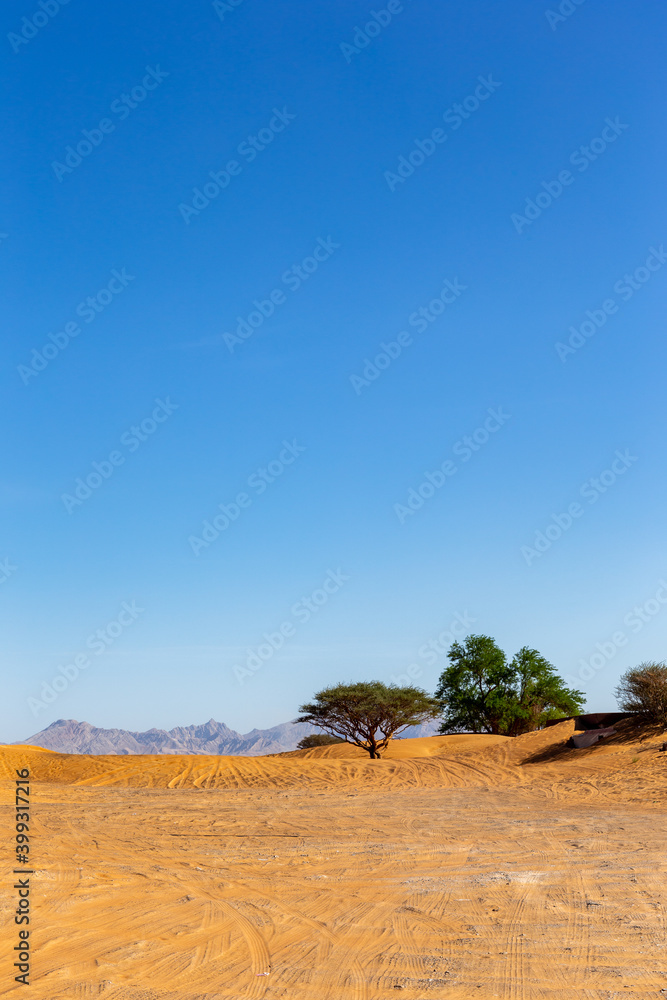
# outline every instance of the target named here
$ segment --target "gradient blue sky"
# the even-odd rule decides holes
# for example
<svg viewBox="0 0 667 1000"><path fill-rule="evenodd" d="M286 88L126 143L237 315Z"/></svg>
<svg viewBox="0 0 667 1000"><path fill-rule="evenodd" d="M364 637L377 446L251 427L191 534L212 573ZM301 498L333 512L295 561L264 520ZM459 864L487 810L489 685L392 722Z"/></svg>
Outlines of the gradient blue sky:
<svg viewBox="0 0 667 1000"><path fill-rule="evenodd" d="M337 680L398 677L417 663L416 681L432 692L447 659L418 652L461 614L476 620L469 630L493 635L509 653L533 645L587 693L590 709L614 709L613 689L622 670L644 659L665 657L667 606L653 600L667 569L663 540L666 483L664 453L665 265L629 297L613 287L667 240L664 212L664 11L658 4L584 3L552 28L540 3L516 0L448 5L408 0L387 26L348 62L341 48L382 4L242 2L219 17L211 3L167 0L101 5L69 2L15 52L8 36L39 10L35 1L3 4L3 74L15 95L5 137L5 197L0 225L5 307L2 388L8 425L2 466L3 552L11 571L0 587L4 626L1 740L23 739L61 717L126 729L167 728L216 718L241 731L287 721L318 687ZM26 385L19 369L124 267L134 280ZM224 191L186 225L178 207L232 158L243 165ZM234 523L197 556L188 539L242 490L253 499ZM287 299L232 355L222 337L277 287ZM264 666L240 685L232 669L285 621L295 632ZM510 217L568 167L574 181L519 235ZM358 395L349 379L404 329L414 342ZM62 498L116 449L126 458L89 498L69 514ZM554 346L611 297L619 309L564 362ZM58 180L52 164L106 117L116 126L76 168ZM520 549L576 501L584 513L529 566ZM102 655L86 648L87 638L133 600L144 610ZM448 138L393 192L385 175L438 127ZM447 458L457 473L402 524L395 510ZM408 324L409 315L436 297L448 277L467 288L422 334ZM86 652L91 664L36 715L27 706L73 657ZM489 74L501 85L458 129L442 116ZM296 116L251 163L236 152L241 141L269 125L276 107ZM498 406L511 416L467 462L452 449ZM295 292L280 277L310 254L320 237L341 245ZM279 455L286 439L306 450L259 496L247 478ZM339 568L348 579L306 623L291 608ZM579 491L626 449L636 460L593 505ZM569 157L602 133L608 117L628 126L583 172ZM124 433L150 415L159 397L179 407L132 453ZM111 105L157 66L168 76L123 119ZM600 643L608 654L578 679ZM643 620L628 616L649 601ZM622 647L604 645L621 630Z"/></svg>

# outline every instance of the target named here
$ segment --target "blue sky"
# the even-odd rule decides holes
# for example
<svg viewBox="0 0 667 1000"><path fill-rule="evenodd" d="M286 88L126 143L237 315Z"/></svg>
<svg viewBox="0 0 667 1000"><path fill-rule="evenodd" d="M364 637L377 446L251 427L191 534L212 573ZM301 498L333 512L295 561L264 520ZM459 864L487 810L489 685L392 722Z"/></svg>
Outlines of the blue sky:
<svg viewBox="0 0 667 1000"><path fill-rule="evenodd" d="M510 654L525 644L536 647L601 710L614 708L613 688L628 665L665 656L664 457L665 255L662 36L666 14L657 5L561 4L474 2L461 7L414 0L373 7L360 2L297 4L119 1L111 7L12 0L3 6L3 74L16 95L7 131L2 236L4 301L3 396L9 427L2 462L4 689L0 739L22 739L60 717L131 729L192 724L214 717L241 731L285 722L321 686L338 680L410 676L432 692L447 657L426 647L453 627L493 635Z"/></svg>

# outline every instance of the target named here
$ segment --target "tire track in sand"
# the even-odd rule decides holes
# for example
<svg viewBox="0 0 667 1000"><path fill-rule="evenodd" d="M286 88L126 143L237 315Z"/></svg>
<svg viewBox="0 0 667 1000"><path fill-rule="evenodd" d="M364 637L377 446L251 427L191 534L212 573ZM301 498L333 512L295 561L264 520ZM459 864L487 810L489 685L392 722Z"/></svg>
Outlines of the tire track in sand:
<svg viewBox="0 0 667 1000"><path fill-rule="evenodd" d="M311 929L315 930L326 939L327 943L335 948L336 965L339 969L346 968L354 972L356 982L352 985L355 991L353 1000L369 1000L367 981L362 967L356 956L356 947L345 944L345 937L337 934L321 921L309 916L292 904L287 904L280 899L264 891L257 890L244 883L233 882L228 883L229 887L241 892L247 897L253 896L267 901L281 911L303 922ZM334 982L326 986L329 997L333 1000L340 1000L340 983Z"/></svg>
<svg viewBox="0 0 667 1000"><path fill-rule="evenodd" d="M270 971L271 959L268 945L261 933L250 920L229 901L215 896L197 880L189 885L190 891L209 900L211 908L206 908L200 925L202 929L207 930L213 925L213 914L216 909L225 915L232 924L236 926L244 939L250 956L252 979L243 997L249 1000L260 1000L265 995L269 982L269 977L262 975ZM193 964L188 972L189 976L204 963L209 949L209 942L203 946L196 949L193 958ZM186 880L178 879L181 884Z"/></svg>
<svg viewBox="0 0 667 1000"><path fill-rule="evenodd" d="M528 897L534 894L535 888L526 882L515 900L509 912L507 922L506 955L505 968L503 980L503 994L504 1000L524 1000L525 995L525 981L523 933L519 929L523 924Z"/></svg>

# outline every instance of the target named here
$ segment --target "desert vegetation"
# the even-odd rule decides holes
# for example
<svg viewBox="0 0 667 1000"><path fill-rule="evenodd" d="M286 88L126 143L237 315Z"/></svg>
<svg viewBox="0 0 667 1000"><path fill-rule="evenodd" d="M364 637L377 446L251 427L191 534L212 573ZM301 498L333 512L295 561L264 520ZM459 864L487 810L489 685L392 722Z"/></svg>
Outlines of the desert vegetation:
<svg viewBox="0 0 667 1000"><path fill-rule="evenodd" d="M450 664L441 675L436 695L443 712L442 733L468 732L515 736L542 728L547 720L579 714L585 701L583 692L567 688L553 666L535 649L523 646L510 662L492 637L471 634L461 643L455 641L448 653Z"/></svg>
<svg viewBox="0 0 667 1000"><path fill-rule="evenodd" d="M410 726L417 725L440 714L440 707L437 701L418 688L387 685L377 681L335 685L316 693L313 703L304 704L300 708L301 715L294 722L306 722L321 728L325 731L367 751L372 759L380 759L392 738Z"/></svg>
<svg viewBox="0 0 667 1000"><path fill-rule="evenodd" d="M341 738L324 733L316 734L311 734L303 738L297 745L297 749L310 749L316 747L338 744L346 742Z"/></svg>
<svg viewBox="0 0 667 1000"><path fill-rule="evenodd" d="M463 643L455 642L447 653L451 664L442 672L434 698L418 687L402 687L371 681L335 685L316 693L313 702L300 707L301 714L294 722L307 722L325 730L321 737L308 737L299 744L299 748L323 745L338 738L365 749L373 759L379 759L393 738L409 727L442 716L441 734L484 733L505 736L516 736L542 728L546 721L579 714L585 699L583 692L567 688L553 666L535 649L523 646L510 662L493 638L482 635L468 635Z"/></svg>
<svg viewBox="0 0 667 1000"><path fill-rule="evenodd" d="M663 662L648 661L626 671L622 676L615 692L619 707L623 711L636 715L647 721L667 725L667 665Z"/></svg>

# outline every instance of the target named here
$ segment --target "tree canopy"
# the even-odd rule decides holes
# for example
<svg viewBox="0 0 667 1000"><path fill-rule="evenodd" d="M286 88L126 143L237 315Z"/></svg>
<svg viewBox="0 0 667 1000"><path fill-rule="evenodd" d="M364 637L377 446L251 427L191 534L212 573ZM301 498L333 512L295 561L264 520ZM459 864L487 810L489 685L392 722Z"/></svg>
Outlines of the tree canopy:
<svg viewBox="0 0 667 1000"><path fill-rule="evenodd" d="M386 685L378 681L337 684L315 694L313 702L300 706L301 715L294 721L310 723L367 751L372 759L379 759L393 737L406 728L436 717L440 714L440 707L437 701L418 688Z"/></svg>
<svg viewBox="0 0 667 1000"><path fill-rule="evenodd" d="M450 664L441 675L435 695L442 707L444 718L440 732L484 732L514 737L541 727L549 719L578 714L585 700L583 692L567 688L553 666L536 650L523 646L509 663L505 654L491 637L471 634L461 643L455 641L448 653Z"/></svg>

